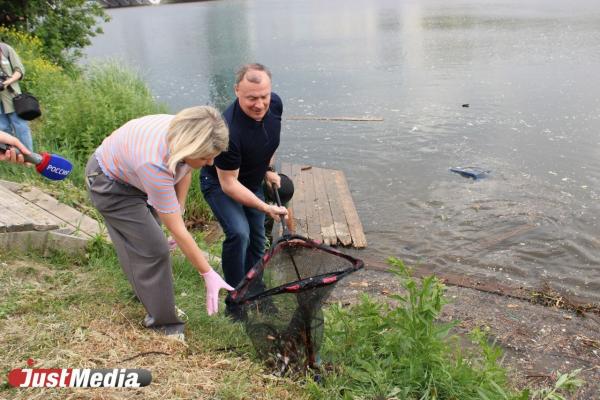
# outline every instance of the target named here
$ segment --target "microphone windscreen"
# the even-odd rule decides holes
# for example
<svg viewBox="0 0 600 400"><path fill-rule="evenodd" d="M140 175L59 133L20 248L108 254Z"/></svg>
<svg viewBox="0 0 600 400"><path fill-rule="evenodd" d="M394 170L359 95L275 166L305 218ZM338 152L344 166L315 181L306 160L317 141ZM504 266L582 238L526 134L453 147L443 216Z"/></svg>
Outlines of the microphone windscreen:
<svg viewBox="0 0 600 400"><path fill-rule="evenodd" d="M66 178L71 172L73 167L70 161L60 156L54 154L50 155L47 153L42 153L43 159L41 163L37 165L37 171L43 176L49 179L54 180L62 180Z"/></svg>

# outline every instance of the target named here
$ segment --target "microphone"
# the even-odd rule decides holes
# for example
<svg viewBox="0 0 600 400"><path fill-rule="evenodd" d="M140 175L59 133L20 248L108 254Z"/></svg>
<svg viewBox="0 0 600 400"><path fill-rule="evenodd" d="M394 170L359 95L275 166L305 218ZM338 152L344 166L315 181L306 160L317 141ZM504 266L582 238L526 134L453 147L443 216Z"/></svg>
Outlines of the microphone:
<svg viewBox="0 0 600 400"><path fill-rule="evenodd" d="M50 155L47 151L40 154L32 152L30 155L24 155L25 162L26 161L36 165L36 171L43 176L51 180L64 180L71 172L73 167L70 161L60 156L54 154ZM18 149L0 142L0 152L4 153L8 150L15 151L17 155L22 153Z"/></svg>

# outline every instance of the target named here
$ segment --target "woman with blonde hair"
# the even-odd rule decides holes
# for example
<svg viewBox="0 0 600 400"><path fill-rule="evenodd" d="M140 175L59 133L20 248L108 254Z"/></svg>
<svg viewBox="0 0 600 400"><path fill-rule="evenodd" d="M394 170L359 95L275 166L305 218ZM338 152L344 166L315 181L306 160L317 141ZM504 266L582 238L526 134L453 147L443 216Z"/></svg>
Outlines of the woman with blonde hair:
<svg viewBox="0 0 600 400"><path fill-rule="evenodd" d="M212 164L215 157L228 147L228 129L217 110L206 105L184 109L175 116L166 114L145 116L128 122L108 136L89 159L86 169L88 191L93 204L103 216L111 239L115 247L121 265L135 293L148 312L143 323L146 327L183 340L184 323L179 317L175 306L169 246L159 223L164 224L183 253L205 280L207 313L211 315L218 311L218 294L220 289L233 290L210 266L185 226L182 216L191 180L191 170Z"/></svg>

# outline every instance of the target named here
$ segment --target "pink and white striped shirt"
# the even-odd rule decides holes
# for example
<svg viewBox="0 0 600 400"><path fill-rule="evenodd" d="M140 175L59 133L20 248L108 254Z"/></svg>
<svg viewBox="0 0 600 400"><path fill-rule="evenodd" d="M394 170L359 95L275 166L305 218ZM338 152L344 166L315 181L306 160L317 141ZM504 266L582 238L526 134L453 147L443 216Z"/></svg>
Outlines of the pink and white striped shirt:
<svg viewBox="0 0 600 400"><path fill-rule="evenodd" d="M168 170L167 161L169 154L167 143L168 127L174 117L173 115L160 114L147 116L129 121L106 138L96 151L95 155L102 170L108 177L135 187L149 195L147 202L159 212L164 213L174 213L180 210L174 186L192 169L185 164L181 164L177 167L175 176Z"/></svg>

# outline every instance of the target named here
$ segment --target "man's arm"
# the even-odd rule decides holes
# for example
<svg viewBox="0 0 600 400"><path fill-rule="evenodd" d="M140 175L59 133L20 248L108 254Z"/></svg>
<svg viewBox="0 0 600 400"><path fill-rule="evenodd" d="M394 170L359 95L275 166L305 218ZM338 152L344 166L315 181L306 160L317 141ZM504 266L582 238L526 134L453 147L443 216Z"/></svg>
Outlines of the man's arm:
<svg viewBox="0 0 600 400"><path fill-rule="evenodd" d="M281 187L281 179L278 173L274 171L267 171L265 175L265 180L269 186L270 185L275 182L276 187L279 188ZM269 167L273 167L274 166L275 158L275 153L271 158L269 163Z"/></svg>
<svg viewBox="0 0 600 400"><path fill-rule="evenodd" d="M12 75L12 76L5 80L3 83L4 86L7 87L21 79L22 75L22 74L19 70L15 70Z"/></svg>
<svg viewBox="0 0 600 400"><path fill-rule="evenodd" d="M279 215L287 215L287 210L283 207L279 207L274 205L270 205L263 201L259 198L247 188L239 182L238 178L239 174L239 169L233 170L222 170L217 167L216 169L221 187L227 195L237 202L247 207L251 207L270 215L274 220L279 221Z"/></svg>
<svg viewBox="0 0 600 400"><path fill-rule="evenodd" d="M4 55L9 59L13 72L12 75L6 80L4 82L4 86L6 87L14 83L23 78L25 68L24 67L17 53L12 47L8 46L8 54Z"/></svg>

